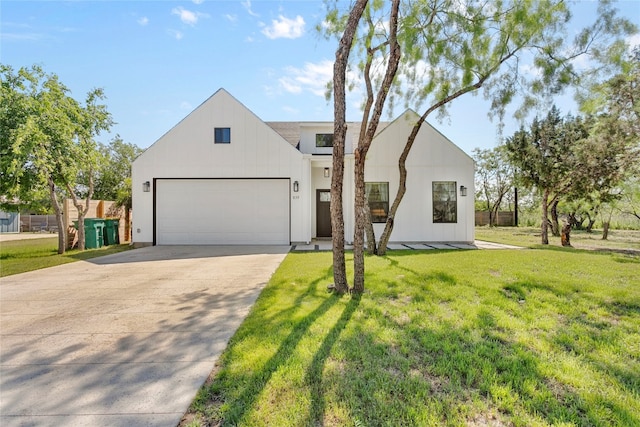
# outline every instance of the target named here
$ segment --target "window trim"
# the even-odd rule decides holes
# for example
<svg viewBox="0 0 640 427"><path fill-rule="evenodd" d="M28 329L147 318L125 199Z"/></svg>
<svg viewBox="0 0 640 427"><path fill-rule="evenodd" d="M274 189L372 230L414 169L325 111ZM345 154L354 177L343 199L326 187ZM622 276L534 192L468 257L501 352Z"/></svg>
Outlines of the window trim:
<svg viewBox="0 0 640 427"><path fill-rule="evenodd" d="M365 182L365 198L367 194L367 184L386 184L386 200L378 201L374 201L372 202L368 200L368 196L366 199L371 215L371 223L386 223L389 215L389 181L373 181L371 182ZM380 216L374 216L371 207L371 203L381 204L384 206L386 203L386 210L385 207L381 207L385 212L384 219Z"/></svg>
<svg viewBox="0 0 640 427"><path fill-rule="evenodd" d="M315 136L315 140L316 148L332 148L333 146L333 140L334 134L332 133L316 133ZM319 145L319 141L324 141L325 137L327 137L330 136L331 138L331 145Z"/></svg>
<svg viewBox="0 0 640 427"><path fill-rule="evenodd" d="M214 143L217 144L230 144L231 142L231 134L230 127L214 127ZM220 139L217 137L220 135ZM226 139L225 136L229 136ZM224 131L226 130L227 132ZM224 134L226 133L227 135Z"/></svg>
<svg viewBox="0 0 640 427"><path fill-rule="evenodd" d="M458 223L458 206L457 185L457 181L432 181L432 222L435 224L454 224ZM447 203L453 204L454 208L453 216L454 216L453 220L446 220L446 216L441 220L436 220L436 203ZM435 200L436 192L436 184L452 184L452 187L447 190L449 196L454 195L452 200Z"/></svg>

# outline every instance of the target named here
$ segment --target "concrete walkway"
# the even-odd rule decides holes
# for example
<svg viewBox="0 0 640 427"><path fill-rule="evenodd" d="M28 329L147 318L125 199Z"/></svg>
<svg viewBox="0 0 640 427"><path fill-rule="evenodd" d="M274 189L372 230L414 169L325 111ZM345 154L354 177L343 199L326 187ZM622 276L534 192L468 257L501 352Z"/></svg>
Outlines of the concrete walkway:
<svg viewBox="0 0 640 427"><path fill-rule="evenodd" d="M150 247L3 278L0 284L0 426L42 425L55 426L175 426L210 373L217 359L272 274L289 251L290 247L185 247Z"/></svg>
<svg viewBox="0 0 640 427"><path fill-rule="evenodd" d="M442 242L436 243L432 242L424 243L415 242L407 243L389 243L387 248L391 251L398 250L429 250L438 249L442 250L473 249L522 249L522 247L476 240L473 245L462 243ZM328 240L315 240L308 244L300 244L291 246L293 251L332 251L332 242ZM345 250L353 250L353 245L345 245Z"/></svg>

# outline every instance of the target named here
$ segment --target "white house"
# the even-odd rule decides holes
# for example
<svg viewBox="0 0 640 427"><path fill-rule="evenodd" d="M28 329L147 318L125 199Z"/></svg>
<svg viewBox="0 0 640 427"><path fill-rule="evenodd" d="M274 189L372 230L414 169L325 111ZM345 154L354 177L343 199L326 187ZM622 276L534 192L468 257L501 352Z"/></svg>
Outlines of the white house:
<svg viewBox="0 0 640 427"><path fill-rule="evenodd" d="M264 122L223 89L220 89L151 146L134 161L132 168L133 202L133 241L135 245L224 244L288 244L332 236L329 216L333 126L332 122ZM391 242L474 242L474 163L470 157L430 125L423 124L407 162L407 191L396 215ZM390 123L382 123L367 155L365 176L369 201L377 238L382 231L389 207L396 193L399 180L398 159L417 116L409 110ZM348 243L353 239L353 147L357 142L359 124L349 122L346 145L344 199L345 233Z"/></svg>

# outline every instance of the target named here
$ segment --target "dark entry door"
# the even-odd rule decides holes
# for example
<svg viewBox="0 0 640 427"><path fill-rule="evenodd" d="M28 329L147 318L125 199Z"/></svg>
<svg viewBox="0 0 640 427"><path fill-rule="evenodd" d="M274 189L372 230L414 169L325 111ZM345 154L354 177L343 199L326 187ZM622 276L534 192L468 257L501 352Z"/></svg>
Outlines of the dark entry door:
<svg viewBox="0 0 640 427"><path fill-rule="evenodd" d="M330 205L331 197L330 190L317 190L316 201L316 220L317 224L316 237L331 237L331 222Z"/></svg>

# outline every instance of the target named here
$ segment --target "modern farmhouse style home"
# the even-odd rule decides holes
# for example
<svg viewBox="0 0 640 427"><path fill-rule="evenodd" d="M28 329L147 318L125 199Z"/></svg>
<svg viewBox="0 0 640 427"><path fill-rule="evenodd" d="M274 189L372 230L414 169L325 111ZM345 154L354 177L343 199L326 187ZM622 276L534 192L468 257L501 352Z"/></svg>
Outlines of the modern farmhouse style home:
<svg viewBox="0 0 640 427"><path fill-rule="evenodd" d="M332 167L333 122L264 122L226 91L221 88L151 146L134 161L132 168L133 202L133 241L137 246L198 244L203 245L289 244L331 237L330 190ZM406 193L395 218L391 242L474 242L474 162L470 157L430 125L424 123L407 161L408 176ZM398 159L418 115L409 109L392 122L381 124L367 156L365 174L367 194L377 238L381 233L399 183ZM352 240L354 223L353 200L353 149L359 135L359 123L349 123L346 144L344 199L345 231L347 242Z"/></svg>

